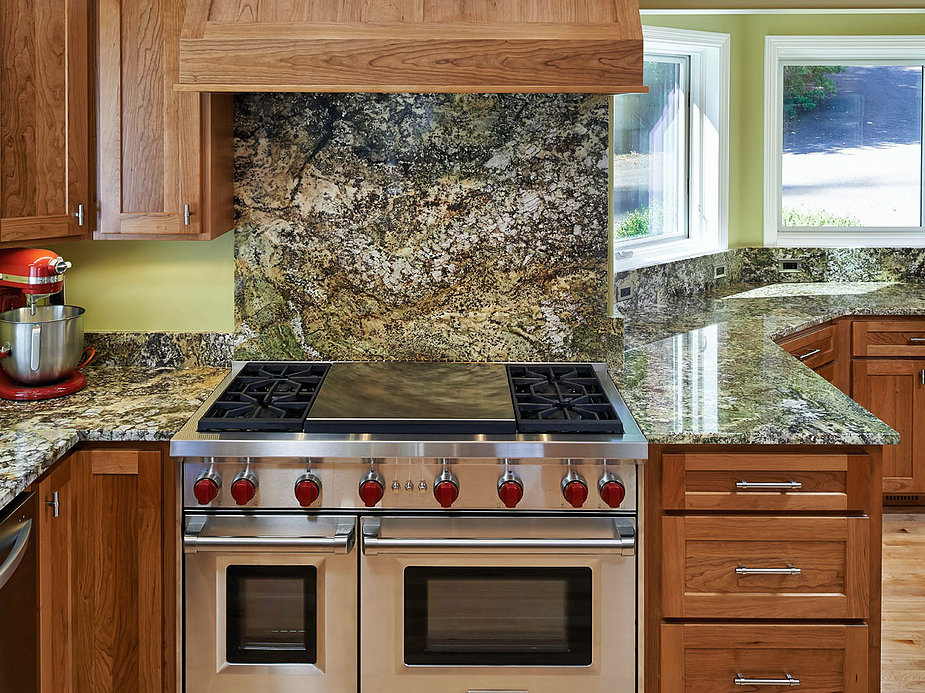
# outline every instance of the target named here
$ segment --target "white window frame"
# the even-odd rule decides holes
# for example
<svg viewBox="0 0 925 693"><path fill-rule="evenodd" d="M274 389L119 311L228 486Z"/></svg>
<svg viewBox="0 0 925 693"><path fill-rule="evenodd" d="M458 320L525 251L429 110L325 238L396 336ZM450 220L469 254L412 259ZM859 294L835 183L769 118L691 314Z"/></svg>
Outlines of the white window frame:
<svg viewBox="0 0 925 693"><path fill-rule="evenodd" d="M616 242L614 223L614 153L611 143L609 197L612 270L616 273L645 266L728 249L730 34L644 26L645 55L688 58L690 67L689 96L688 229L687 238L636 240L622 244ZM613 132L613 109L611 105L611 128Z"/></svg>
<svg viewBox="0 0 925 693"><path fill-rule="evenodd" d="M788 65L831 65L846 64L885 65L925 65L925 36L767 36L765 40L764 207L764 242L766 246L801 247L904 247L925 246L925 209L921 227L859 227L786 228L781 226L782 205L783 109L783 68ZM925 138L923 138L923 178L925 182ZM921 203L925 206L925 193Z"/></svg>

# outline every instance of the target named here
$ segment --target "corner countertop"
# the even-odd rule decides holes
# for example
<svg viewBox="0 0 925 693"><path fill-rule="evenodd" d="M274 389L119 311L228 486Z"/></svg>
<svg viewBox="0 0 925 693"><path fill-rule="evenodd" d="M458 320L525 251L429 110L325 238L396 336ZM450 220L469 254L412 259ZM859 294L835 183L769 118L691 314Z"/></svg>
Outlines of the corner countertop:
<svg viewBox="0 0 925 693"><path fill-rule="evenodd" d="M69 397L30 403L0 401L0 510L80 441L167 441L186 422L227 373L226 369L210 368L168 369L99 367L88 369L88 385L84 390Z"/></svg>
<svg viewBox="0 0 925 693"><path fill-rule="evenodd" d="M780 284L762 287L734 286L715 293L642 308L627 317L623 371L612 374L649 444L886 445L900 442L897 433L772 341L843 316L925 315L925 285L877 282L861 283Z"/></svg>

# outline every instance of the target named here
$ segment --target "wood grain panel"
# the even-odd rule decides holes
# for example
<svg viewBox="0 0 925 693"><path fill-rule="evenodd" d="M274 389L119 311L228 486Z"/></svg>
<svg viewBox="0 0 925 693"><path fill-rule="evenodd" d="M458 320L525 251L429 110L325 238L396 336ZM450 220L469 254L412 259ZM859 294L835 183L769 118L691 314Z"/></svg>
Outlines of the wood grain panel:
<svg viewBox="0 0 925 693"><path fill-rule="evenodd" d="M922 382L925 361L897 359L855 359L853 363L853 395L855 400L897 431L901 437L900 445L885 446L883 454L883 490L888 492L925 491L925 457L922 453L922 436L925 432L925 386Z"/></svg>
<svg viewBox="0 0 925 693"><path fill-rule="evenodd" d="M869 524L867 518L725 517L687 517L663 517L662 568L663 616L670 618L799 618L811 613L815 618L865 618L869 610ZM790 565L800 568L803 574L791 576L742 576L735 573L736 567L759 568L784 568Z"/></svg>
<svg viewBox="0 0 925 693"><path fill-rule="evenodd" d="M0 5L0 125L0 243L83 235L85 230L78 227L74 216L80 203L91 212L89 113L88 35L90 24L86 0L63 3L52 0L7 0Z"/></svg>
<svg viewBox="0 0 925 693"><path fill-rule="evenodd" d="M815 368L834 361L837 355L836 350L835 325L825 325L778 342L780 346L793 355L810 368Z"/></svg>
<svg viewBox="0 0 925 693"><path fill-rule="evenodd" d="M734 685L736 677L782 679L788 674L799 681L799 690L814 693L867 693L867 627L862 625L815 625L663 624L661 628L663 650L661 658L662 693L735 693L762 688Z"/></svg>
<svg viewBox="0 0 925 693"><path fill-rule="evenodd" d="M912 319L855 320L853 324L853 348L855 356L880 357L925 357L925 341L916 341L925 339L925 318Z"/></svg>

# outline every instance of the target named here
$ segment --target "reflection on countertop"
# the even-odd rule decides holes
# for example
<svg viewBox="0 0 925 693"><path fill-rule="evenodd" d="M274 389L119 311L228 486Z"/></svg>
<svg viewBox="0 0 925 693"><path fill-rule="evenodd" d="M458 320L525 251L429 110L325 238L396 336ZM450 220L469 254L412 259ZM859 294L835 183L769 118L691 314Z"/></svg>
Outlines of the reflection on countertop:
<svg viewBox="0 0 925 693"><path fill-rule="evenodd" d="M925 285L883 282L731 286L719 292L646 307L627 316L623 373L613 374L628 405L650 444L793 444L876 445L897 443L898 434L771 341L842 316L925 315Z"/></svg>

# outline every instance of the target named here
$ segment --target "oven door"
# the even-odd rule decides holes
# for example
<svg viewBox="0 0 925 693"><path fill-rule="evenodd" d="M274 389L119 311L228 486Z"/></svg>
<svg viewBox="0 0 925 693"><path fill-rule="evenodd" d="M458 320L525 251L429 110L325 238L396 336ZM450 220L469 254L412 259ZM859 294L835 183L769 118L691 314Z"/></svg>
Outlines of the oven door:
<svg viewBox="0 0 925 693"><path fill-rule="evenodd" d="M366 693L434 693L561 693L570 689L584 693L629 693L636 690L636 583L634 525L629 517L534 517L428 518L388 517L363 519L363 557L361 561L361 692Z"/></svg>
<svg viewBox="0 0 925 693"><path fill-rule="evenodd" d="M238 514L188 515L184 537L185 567L185 678L188 693L250 693L260 691L313 693L356 690L357 610L357 558L351 555L355 536L356 518L294 514Z"/></svg>

